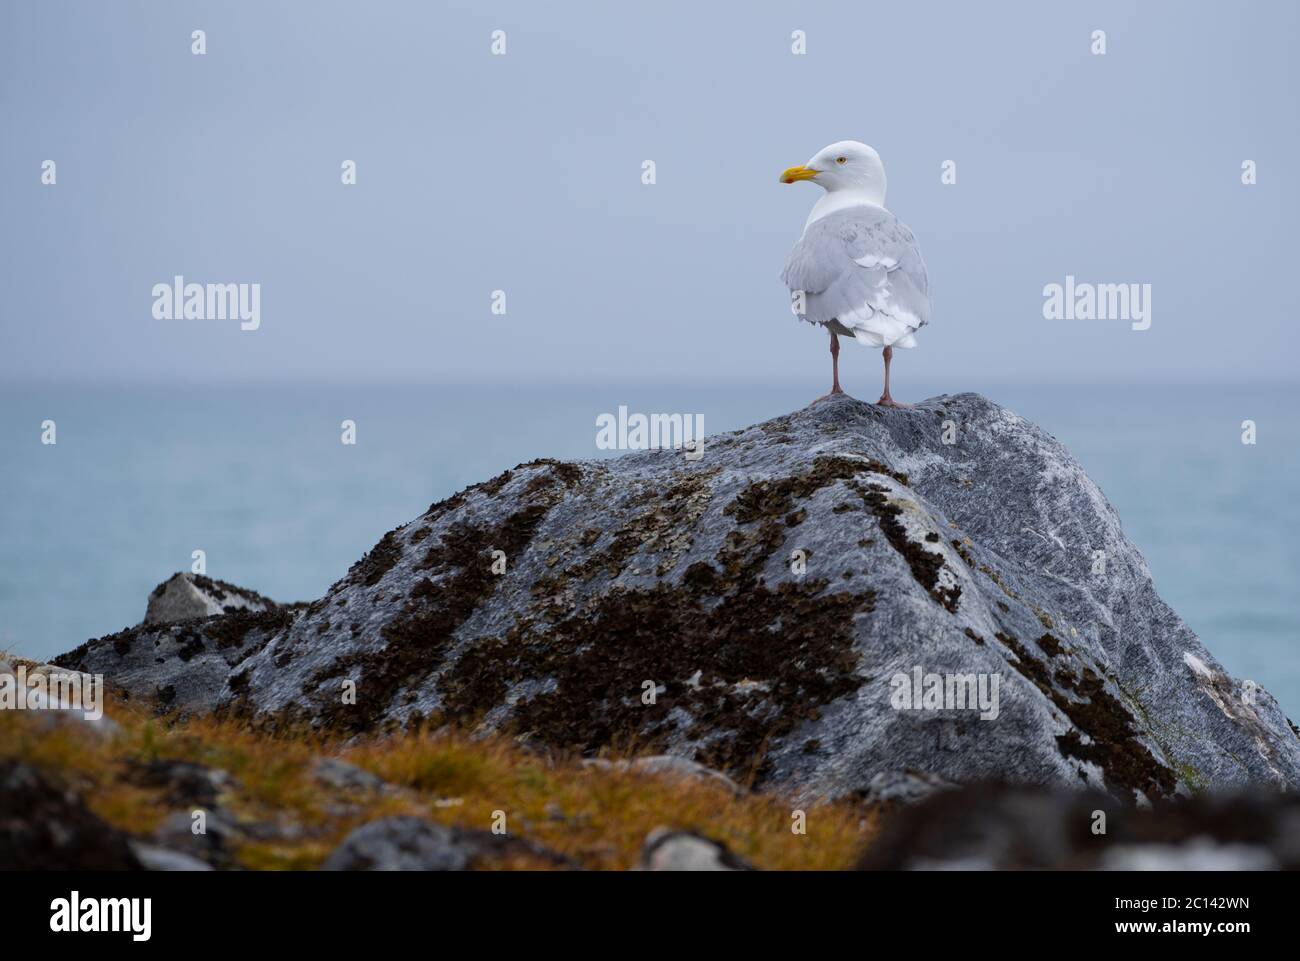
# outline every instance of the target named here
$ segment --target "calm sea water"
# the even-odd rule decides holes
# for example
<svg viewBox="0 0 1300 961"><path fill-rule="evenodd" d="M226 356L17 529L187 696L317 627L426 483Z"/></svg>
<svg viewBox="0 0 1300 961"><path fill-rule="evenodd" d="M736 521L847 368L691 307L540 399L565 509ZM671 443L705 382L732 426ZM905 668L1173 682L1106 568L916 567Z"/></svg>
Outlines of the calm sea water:
<svg viewBox="0 0 1300 961"><path fill-rule="evenodd" d="M535 456L594 457L596 414L618 410L702 412L708 433L735 429L801 406L810 399L806 385L731 385L715 387L594 385L562 387L0 387L0 647L40 659L140 621L150 589L177 570L188 570L196 547L207 552L208 573L284 600L315 599L387 530L414 517L438 498ZM1074 452L1120 513L1127 534L1145 554L1162 594L1233 673L1263 684L1300 719L1300 510L1295 495L1300 458L1300 387L1037 387L981 385L982 392L1043 426ZM340 422L357 421L358 445L340 444ZM1249 418L1258 424L1258 444L1241 444L1241 422ZM57 445L40 444L41 422L57 423ZM909 384L909 396L921 397L953 387Z"/></svg>

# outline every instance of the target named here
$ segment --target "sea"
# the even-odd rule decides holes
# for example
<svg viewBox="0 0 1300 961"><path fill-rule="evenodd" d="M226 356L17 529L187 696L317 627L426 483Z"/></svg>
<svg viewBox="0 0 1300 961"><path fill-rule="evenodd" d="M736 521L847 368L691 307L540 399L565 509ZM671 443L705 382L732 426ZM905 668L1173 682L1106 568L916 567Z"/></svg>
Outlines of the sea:
<svg viewBox="0 0 1300 961"><path fill-rule="evenodd" d="M207 573L284 601L316 599L384 534L456 490L539 456L573 459L611 456L597 447L597 417L619 411L701 414L708 434L737 429L803 406L811 399L807 385L758 383L541 385L476 383L437 385L0 385L0 649L40 660L141 621L150 590L204 551ZM1292 718L1300 718L1300 504L1300 385L980 384L980 392L1039 424L1072 451L1120 514L1126 534L1145 555L1160 593L1232 673L1269 689ZM908 384L912 400L953 389L952 385ZM355 444L342 444L346 420L355 424Z"/></svg>

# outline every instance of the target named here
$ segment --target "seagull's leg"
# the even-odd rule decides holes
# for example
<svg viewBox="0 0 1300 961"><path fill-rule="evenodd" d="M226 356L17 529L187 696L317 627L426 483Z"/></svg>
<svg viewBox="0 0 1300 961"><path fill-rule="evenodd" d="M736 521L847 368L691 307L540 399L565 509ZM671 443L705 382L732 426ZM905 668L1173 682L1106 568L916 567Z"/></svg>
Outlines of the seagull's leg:
<svg viewBox="0 0 1300 961"><path fill-rule="evenodd" d="M815 399L812 403L816 403L834 396L840 394L844 393L838 381L838 367L839 345L837 333L831 332L830 337L830 350L832 358L833 382L832 388L830 392Z"/></svg>
<svg viewBox="0 0 1300 961"><path fill-rule="evenodd" d="M884 390L881 397L877 403L880 406L903 408L910 408L912 405L894 401L890 394L889 387L889 379L890 365L893 353L891 345L884 348L883 355L885 372L884 383Z"/></svg>

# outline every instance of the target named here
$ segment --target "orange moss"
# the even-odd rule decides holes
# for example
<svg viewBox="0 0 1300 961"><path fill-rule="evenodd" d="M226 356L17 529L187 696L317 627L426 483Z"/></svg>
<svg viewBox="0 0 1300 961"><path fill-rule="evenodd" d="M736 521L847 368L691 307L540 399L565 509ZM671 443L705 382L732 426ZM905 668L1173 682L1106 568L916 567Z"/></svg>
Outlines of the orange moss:
<svg viewBox="0 0 1300 961"><path fill-rule="evenodd" d="M407 814L466 828L489 830L497 812L504 812L509 833L560 853L587 869L624 869L634 865L646 836L658 826L693 830L726 844L734 853L764 869L839 869L849 867L875 828L875 814L854 802L802 805L773 794L734 796L725 784L583 764L580 758L536 753L509 739L473 737L453 731L375 736L349 745L308 731L270 736L233 720L157 718L132 703L110 701L106 713L117 726L112 734L96 734L76 721L51 724L51 718L17 712L0 712L0 760L14 759L41 767L82 793L88 806L108 822L135 835L147 835L173 808L161 790L131 777L133 767L162 759L188 761L227 771L233 783L218 805L242 824L279 822L299 827L292 841L248 841L233 853L239 866L264 870L316 868L352 829L378 817ZM320 757L336 757L384 779L391 787L381 791L336 787L319 782L312 769ZM552 865L525 855L486 865L493 869L542 869ZM807 834L790 831L795 807L806 811Z"/></svg>

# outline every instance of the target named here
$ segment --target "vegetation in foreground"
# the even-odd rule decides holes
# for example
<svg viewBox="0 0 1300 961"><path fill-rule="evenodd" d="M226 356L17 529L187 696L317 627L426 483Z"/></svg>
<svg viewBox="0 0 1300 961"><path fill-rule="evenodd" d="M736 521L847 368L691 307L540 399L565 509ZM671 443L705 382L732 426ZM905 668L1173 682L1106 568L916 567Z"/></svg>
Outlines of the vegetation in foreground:
<svg viewBox="0 0 1300 961"><path fill-rule="evenodd" d="M238 722L207 717L184 719L157 716L143 705L110 699L104 716L112 721L101 730L76 718L56 718L44 712L0 711L0 760L27 763L79 794L90 810L112 826L146 841L169 814L192 811L148 773L170 762L189 762L229 774L214 806L240 826L230 852L234 867L249 869L316 869L353 828L380 817L411 814L450 826L489 831L502 811L509 834L566 857L574 866L587 869L633 868L647 835L658 827L695 831L727 846L733 853L762 869L840 869L850 867L877 826L874 812L860 803L800 804L776 795L733 792L724 782L584 764L582 758L539 754L506 737L474 738L456 731L391 735L347 743L312 733L270 735ZM337 758L383 780L384 786L330 783L318 774L321 758ZM555 862L526 853L482 865L489 868L555 868ZM806 833L792 831L795 810L803 810Z"/></svg>

